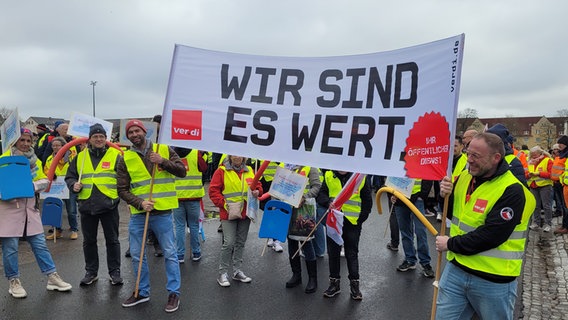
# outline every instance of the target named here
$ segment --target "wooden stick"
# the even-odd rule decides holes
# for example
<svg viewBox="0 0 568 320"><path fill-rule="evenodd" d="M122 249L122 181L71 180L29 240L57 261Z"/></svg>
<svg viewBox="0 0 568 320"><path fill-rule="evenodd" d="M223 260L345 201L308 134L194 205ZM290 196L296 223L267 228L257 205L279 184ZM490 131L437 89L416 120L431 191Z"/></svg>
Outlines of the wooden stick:
<svg viewBox="0 0 568 320"><path fill-rule="evenodd" d="M436 302L439 288L438 287L440 276L441 276L442 252L438 251L438 255L437 262L434 285L434 289L432 305L431 310L431 320L434 320L436 315ZM446 229L446 224L447 214L449 199L449 195L444 196L444 204L442 218L442 223L440 233L441 236L445 235Z"/></svg>
<svg viewBox="0 0 568 320"><path fill-rule="evenodd" d="M261 257L264 255L266 248L268 244L269 238L268 239L267 237L266 242L263 249L261 253Z"/></svg>
<svg viewBox="0 0 568 320"><path fill-rule="evenodd" d="M150 212L152 210L146 210L145 222L144 227L139 261L136 281L135 286L134 297L138 298L139 294L139 289L141 274L141 272L143 261L145 246L149 220ZM152 195L154 183L155 174L157 166L157 164L153 164L150 187L149 201L152 201ZM159 144L158 146L157 150L159 148Z"/></svg>

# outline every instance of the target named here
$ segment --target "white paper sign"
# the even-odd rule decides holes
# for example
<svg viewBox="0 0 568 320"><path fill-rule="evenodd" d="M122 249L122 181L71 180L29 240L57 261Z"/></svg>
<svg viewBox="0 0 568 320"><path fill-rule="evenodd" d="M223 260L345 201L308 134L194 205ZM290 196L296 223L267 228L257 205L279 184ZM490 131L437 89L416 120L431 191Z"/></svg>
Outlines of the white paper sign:
<svg viewBox="0 0 568 320"><path fill-rule="evenodd" d="M20 129L20 125L18 113L18 110L16 109L8 116L0 128L0 132L2 140L2 151L8 150L19 138L21 134Z"/></svg>
<svg viewBox="0 0 568 320"><path fill-rule="evenodd" d="M308 178L285 168L279 167L277 169L269 191L270 195L297 208L299 207L305 188L308 183Z"/></svg>
<svg viewBox="0 0 568 320"><path fill-rule="evenodd" d="M398 191L404 195L405 197L410 198L412 194L412 190L414 186L415 180L415 179L406 178L392 177L387 177L386 181L385 182L385 186L390 187Z"/></svg>
<svg viewBox="0 0 568 320"><path fill-rule="evenodd" d="M107 140L110 141L112 133L113 124L110 122L90 116L90 115L74 112L72 115L69 125L68 134L72 136L79 137L89 137L90 127L95 124L98 123L102 125L106 132Z"/></svg>
<svg viewBox="0 0 568 320"><path fill-rule="evenodd" d="M48 197L53 197L61 199L69 199L69 190L63 178L65 177L60 177L59 179L52 181L51 186L49 192L41 192L40 195L40 199L44 199Z"/></svg>

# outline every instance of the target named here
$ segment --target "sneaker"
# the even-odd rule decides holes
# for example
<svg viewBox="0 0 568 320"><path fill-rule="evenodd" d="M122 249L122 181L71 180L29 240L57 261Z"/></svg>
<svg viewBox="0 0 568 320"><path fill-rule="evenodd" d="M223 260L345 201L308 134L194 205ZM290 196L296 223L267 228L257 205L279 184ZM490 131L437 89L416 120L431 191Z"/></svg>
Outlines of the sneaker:
<svg viewBox="0 0 568 320"><path fill-rule="evenodd" d="M132 307L141 303L143 303L149 301L150 299L149 297L145 297L140 295L139 294L137 298L133 292L132 296L122 303L122 307L128 308L126 307Z"/></svg>
<svg viewBox="0 0 568 320"><path fill-rule="evenodd" d="M97 274L95 274L87 272L83 279L80 282L80 286L85 286L90 285L98 280L98 278Z"/></svg>
<svg viewBox="0 0 568 320"><path fill-rule="evenodd" d="M325 297L330 298L335 296L341 292L340 287L340 279L332 278L330 278L330 283L328 289L325 290L323 294L324 296Z"/></svg>
<svg viewBox="0 0 568 320"><path fill-rule="evenodd" d="M271 238L269 238L266 245L268 246L266 247L273 247L274 243L274 240Z"/></svg>
<svg viewBox="0 0 568 320"><path fill-rule="evenodd" d="M350 295L353 300L362 300L363 298L359 288L359 280L350 280Z"/></svg>
<svg viewBox="0 0 568 320"><path fill-rule="evenodd" d="M416 269L416 265L414 264L412 264L405 260L401 265L397 267L397 270L403 272L405 272L409 270L413 270Z"/></svg>
<svg viewBox="0 0 568 320"><path fill-rule="evenodd" d="M245 283L249 283L253 280L251 278L245 275L242 271L238 270L236 270L232 278L234 280L239 281Z"/></svg>
<svg viewBox="0 0 568 320"><path fill-rule="evenodd" d="M528 227L532 230L537 230L539 227L539 225L535 223L533 223Z"/></svg>
<svg viewBox="0 0 568 320"><path fill-rule="evenodd" d="M442 214L440 213L439 212L436 216L436 220L440 222L442 221Z"/></svg>
<svg viewBox="0 0 568 320"><path fill-rule="evenodd" d="M201 260L201 253L194 253L192 257L192 261L197 262Z"/></svg>
<svg viewBox="0 0 568 320"><path fill-rule="evenodd" d="M435 277L435 273L431 266L428 264L423 266L423 273L424 277L429 278L433 278Z"/></svg>
<svg viewBox="0 0 568 320"><path fill-rule="evenodd" d="M230 283L228 279L228 274L226 273L222 273L224 274L220 274L217 280L220 286L225 287L229 287L230 285Z"/></svg>
<svg viewBox="0 0 568 320"><path fill-rule="evenodd" d="M68 237L72 240L77 240L78 238L78 232L76 231L71 231L70 237Z"/></svg>
<svg viewBox="0 0 568 320"><path fill-rule="evenodd" d="M179 302L179 297L178 295L174 293L170 293L168 297L168 301L165 307L165 311L169 313L177 311L179 307L180 301Z"/></svg>
<svg viewBox="0 0 568 320"><path fill-rule="evenodd" d="M179 264L183 264L185 261L184 256L178 256L178 262Z"/></svg>
<svg viewBox="0 0 568 320"><path fill-rule="evenodd" d="M14 278L9 280L10 285L9 292L14 298L25 298L27 295L27 293L21 284L20 279L18 278Z"/></svg>
<svg viewBox="0 0 568 320"><path fill-rule="evenodd" d="M120 274L120 271L115 271L110 273L110 277L109 281L111 282L111 285L115 285L116 286L121 285L123 284L123 280Z"/></svg>
<svg viewBox="0 0 568 320"><path fill-rule="evenodd" d="M554 234L568 234L568 229L563 227L560 227L554 230Z"/></svg>
<svg viewBox="0 0 568 320"><path fill-rule="evenodd" d="M62 238L62 232L59 230L57 230L56 233L52 233L45 237L46 240L54 240L55 234L57 239Z"/></svg>
<svg viewBox="0 0 568 320"><path fill-rule="evenodd" d="M56 291L68 291L72 289L72 285L63 281L61 277L59 276L57 272L52 272L54 273L49 274L46 288L47 290Z"/></svg>
<svg viewBox="0 0 568 320"><path fill-rule="evenodd" d="M398 247L398 246L391 245L393 244L390 242L388 242L386 246L389 250L397 252L399 250Z"/></svg>
<svg viewBox="0 0 568 320"><path fill-rule="evenodd" d="M436 215L435 210L434 212L429 209L426 209L424 213L424 216L427 217L432 217Z"/></svg>
<svg viewBox="0 0 568 320"><path fill-rule="evenodd" d="M543 231L548 233L549 232L551 231L551 227L550 225L546 225L543 229Z"/></svg>
<svg viewBox="0 0 568 320"><path fill-rule="evenodd" d="M273 246L273 250L277 252L283 252L283 248L280 242L281 241L275 240Z"/></svg>

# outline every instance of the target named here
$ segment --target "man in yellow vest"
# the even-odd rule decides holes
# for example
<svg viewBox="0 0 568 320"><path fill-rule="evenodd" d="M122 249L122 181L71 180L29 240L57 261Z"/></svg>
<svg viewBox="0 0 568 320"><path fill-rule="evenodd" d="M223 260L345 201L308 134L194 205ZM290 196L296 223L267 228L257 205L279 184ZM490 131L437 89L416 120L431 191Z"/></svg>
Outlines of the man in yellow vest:
<svg viewBox="0 0 568 320"><path fill-rule="evenodd" d="M564 171L561 175L559 181L562 186L562 191L563 197L561 201L564 205L564 209L561 226L560 226L553 232L556 234L568 234L568 210L566 207L568 196L568 168L566 168L566 160L564 163ZM559 146L559 157L564 159L564 160L568 159L568 136L563 135L558 139L557 143Z"/></svg>
<svg viewBox="0 0 568 320"><path fill-rule="evenodd" d="M468 170L461 173L456 182L452 183L452 177L444 177L441 183L441 197L452 194L450 201L453 205L453 215L449 236L436 236L436 249L441 252L447 250L447 263L440 280L437 300L436 319L470 319L475 311L481 319L513 319L513 314L517 290L517 278L520 274L524 255L528 223L535 206L535 200L529 191L508 169L508 163L504 161L505 149L501 138L492 133L480 133L473 138L468 149Z"/></svg>
<svg viewBox="0 0 568 320"><path fill-rule="evenodd" d="M125 152L123 159L119 159L117 167L117 187L119 196L130 205L131 216L129 226L129 239L134 274L138 274L138 267L142 245L145 221L145 215L149 213L148 228L153 230L164 253L164 259L167 281L168 300L165 309L166 313L178 311L181 279L173 227L172 210L178 207L178 203L175 185L175 177L182 178L186 176L186 171L182 161L174 151L166 145L155 144L146 138L146 129L141 121L133 119L127 122L125 132L132 145L131 149ZM145 254L144 253L140 278L140 284L138 294L134 294L123 303L122 307L131 307L150 300L150 276Z"/></svg>
<svg viewBox="0 0 568 320"><path fill-rule="evenodd" d="M106 243L107 266L110 277L111 285L123 285L120 269L121 265L120 243L118 238L119 228L119 212L118 208L119 200L116 185L116 167L118 159L122 158L120 151L116 149L107 147L106 143L107 133L101 124L96 123L90 127L88 144L86 149L80 152L70 163L66 174L65 181L71 192L77 195L83 236L83 249L86 274L80 282L81 286L88 286L98 280L99 261L97 240L99 221L102 226Z"/></svg>
<svg viewBox="0 0 568 320"><path fill-rule="evenodd" d="M201 200L205 193L202 180L203 173L207 171L208 166L204 158L204 153L196 149L175 148L176 153L180 156L187 173L185 178L176 178L175 181L179 207L173 210L175 228L177 252L177 256L179 263L185 263L185 230L189 226L190 232L191 259L196 262L201 259L201 248L199 236L199 223L201 208Z"/></svg>

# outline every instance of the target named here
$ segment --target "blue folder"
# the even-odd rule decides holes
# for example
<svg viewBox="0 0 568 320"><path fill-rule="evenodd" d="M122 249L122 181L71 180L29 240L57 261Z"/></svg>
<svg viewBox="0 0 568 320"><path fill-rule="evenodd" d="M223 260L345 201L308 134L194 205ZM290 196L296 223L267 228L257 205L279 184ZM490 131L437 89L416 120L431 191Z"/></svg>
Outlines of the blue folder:
<svg viewBox="0 0 568 320"><path fill-rule="evenodd" d="M34 197L34 189L29 160L23 156L6 156L4 157L0 157L0 193L1 199L6 201L18 198L27 198Z"/></svg>

